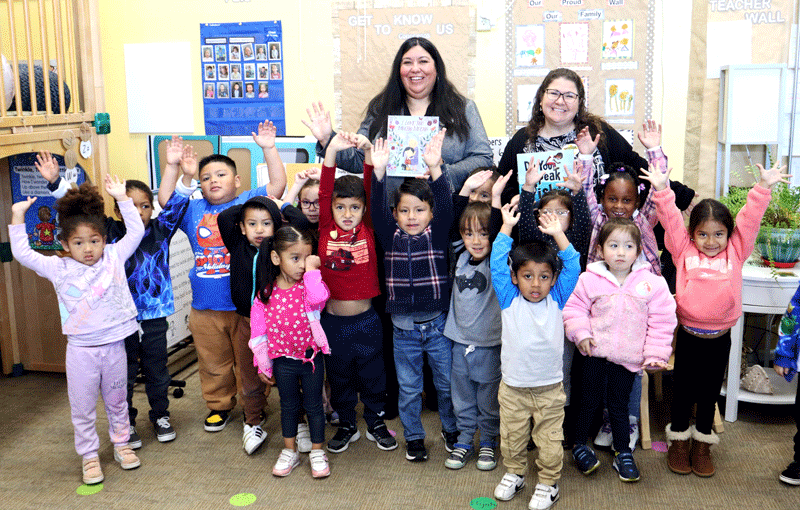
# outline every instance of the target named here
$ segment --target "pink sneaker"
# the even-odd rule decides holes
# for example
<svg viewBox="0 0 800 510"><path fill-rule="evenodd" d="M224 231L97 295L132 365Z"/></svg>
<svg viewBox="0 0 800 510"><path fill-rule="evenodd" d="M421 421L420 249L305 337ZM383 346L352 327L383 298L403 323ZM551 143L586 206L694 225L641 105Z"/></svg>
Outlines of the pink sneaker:
<svg viewBox="0 0 800 510"><path fill-rule="evenodd" d="M126 444L127 445L115 446L114 449L114 459L119 462L122 468L126 470L133 469L138 467L142 464L139 459L133 451L130 446Z"/></svg>
<svg viewBox="0 0 800 510"><path fill-rule="evenodd" d="M273 476L284 477L290 474L294 468L300 464L299 452L284 448L273 468Z"/></svg>
<svg viewBox="0 0 800 510"><path fill-rule="evenodd" d="M327 457L322 449L313 449L309 454L309 458L311 466L311 470L313 478L323 478L330 475L330 470Z"/></svg>
<svg viewBox="0 0 800 510"><path fill-rule="evenodd" d="M82 468L83 481L86 485L101 483L104 479L104 475L101 468L99 457L95 457L90 459L83 459Z"/></svg>

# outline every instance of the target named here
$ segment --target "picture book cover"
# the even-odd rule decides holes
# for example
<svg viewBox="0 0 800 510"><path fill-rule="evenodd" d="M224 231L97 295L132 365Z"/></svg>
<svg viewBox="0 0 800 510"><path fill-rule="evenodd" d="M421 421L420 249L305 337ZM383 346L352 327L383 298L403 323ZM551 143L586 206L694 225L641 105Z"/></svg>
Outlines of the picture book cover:
<svg viewBox="0 0 800 510"><path fill-rule="evenodd" d="M423 175L428 169L423 158L425 148L430 140L439 130L439 117L427 116L397 116L391 115L388 119L388 125L387 142L390 150L389 161L387 165L387 175L401 177L413 177Z"/></svg>
<svg viewBox="0 0 800 510"><path fill-rule="evenodd" d="M525 182L526 174L531 163L537 166L538 171L542 176L535 191L536 201L544 193L554 187L558 183L563 182L566 176L566 169L572 169L574 164L577 149L573 148L561 148L563 149L537 152L533 153L521 153L517 155L518 173L518 179L520 191Z"/></svg>

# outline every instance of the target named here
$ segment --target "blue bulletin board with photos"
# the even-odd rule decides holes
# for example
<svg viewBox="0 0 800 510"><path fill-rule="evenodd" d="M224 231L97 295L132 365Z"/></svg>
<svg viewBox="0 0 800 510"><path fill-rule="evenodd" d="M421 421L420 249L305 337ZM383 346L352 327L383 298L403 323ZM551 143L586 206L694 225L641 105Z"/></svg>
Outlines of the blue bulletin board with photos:
<svg viewBox="0 0 800 510"><path fill-rule="evenodd" d="M61 250L62 246L58 240L59 229L57 216L54 206L56 199L52 197L47 187L47 182L35 167L36 157L35 152L9 156L9 163L12 197L12 202L16 203L24 200L31 195L38 198L28 210L25 217L26 230L31 248L39 250ZM61 178L77 185L82 184L85 180L85 172L80 166L70 169L66 169L63 156L52 154L58 164Z"/></svg>
<svg viewBox="0 0 800 510"><path fill-rule="evenodd" d="M257 129L258 123L268 119L275 124L279 136L285 135L284 76L281 20L260 22L226 23L206 23L200 25L202 89L206 135L248 135Z"/></svg>

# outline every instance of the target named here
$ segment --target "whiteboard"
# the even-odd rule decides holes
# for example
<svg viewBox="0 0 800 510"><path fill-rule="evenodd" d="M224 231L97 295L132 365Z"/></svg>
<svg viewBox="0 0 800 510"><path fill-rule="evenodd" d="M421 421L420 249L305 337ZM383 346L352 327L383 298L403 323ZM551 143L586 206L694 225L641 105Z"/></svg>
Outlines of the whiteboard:
<svg viewBox="0 0 800 510"><path fill-rule="evenodd" d="M780 142L780 123L782 119L785 65L775 65L769 66L753 65L751 66L725 66L721 69L725 96L720 98L723 102L723 121L720 125L720 142L731 144L775 144Z"/></svg>
<svg viewBox="0 0 800 510"><path fill-rule="evenodd" d="M131 133L192 133L194 128L192 101L191 65L192 61L190 42L169 42L158 43L124 44L124 53L129 131Z"/></svg>

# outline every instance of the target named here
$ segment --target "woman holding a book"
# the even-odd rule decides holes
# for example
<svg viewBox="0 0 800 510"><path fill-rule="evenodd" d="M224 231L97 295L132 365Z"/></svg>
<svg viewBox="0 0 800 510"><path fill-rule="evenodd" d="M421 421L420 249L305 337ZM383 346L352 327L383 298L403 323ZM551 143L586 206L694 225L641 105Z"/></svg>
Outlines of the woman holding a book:
<svg viewBox="0 0 800 510"><path fill-rule="evenodd" d="M395 56L389 79L383 90L368 103L366 116L357 131L372 141L387 135L389 115L432 116L439 118L439 127L448 129L442 148L443 173L450 181L451 189L459 190L472 170L492 165L492 151L478 110L474 102L461 95L447 78L443 60L435 46L426 38L414 37L404 41ZM334 134L329 114L320 102L308 109L309 121L303 121L318 141L317 154L323 156L328 143ZM363 170L364 153L354 148L338 152L336 163L338 167L350 172L360 174ZM402 183L403 177L387 177L387 197Z"/></svg>

